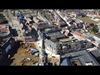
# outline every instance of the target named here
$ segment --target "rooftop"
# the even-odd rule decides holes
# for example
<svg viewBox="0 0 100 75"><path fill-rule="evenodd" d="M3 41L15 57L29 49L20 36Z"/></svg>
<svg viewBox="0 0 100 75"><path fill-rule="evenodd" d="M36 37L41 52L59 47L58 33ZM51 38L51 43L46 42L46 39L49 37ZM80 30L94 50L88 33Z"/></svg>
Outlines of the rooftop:
<svg viewBox="0 0 100 75"><path fill-rule="evenodd" d="M9 25L7 20L3 14L0 14L0 37L2 37L6 36L10 33L9 29Z"/></svg>
<svg viewBox="0 0 100 75"><path fill-rule="evenodd" d="M42 22L37 25L36 26L38 30L41 30L47 28L52 27L52 25L50 25L47 23Z"/></svg>
<svg viewBox="0 0 100 75"><path fill-rule="evenodd" d="M0 47L1 47L11 38L9 37L5 38L0 38Z"/></svg>
<svg viewBox="0 0 100 75"><path fill-rule="evenodd" d="M62 32L61 34L61 29L57 28L53 28L49 30L45 33L47 37L49 37L51 39L58 39L66 37Z"/></svg>
<svg viewBox="0 0 100 75"><path fill-rule="evenodd" d="M3 14L0 14L0 24L4 24L8 23L8 22Z"/></svg>
<svg viewBox="0 0 100 75"><path fill-rule="evenodd" d="M75 38L81 40L85 40L86 38L85 34L83 34L79 32L74 32L72 33Z"/></svg>
<svg viewBox="0 0 100 75"><path fill-rule="evenodd" d="M2 33L4 32L8 32L9 31L9 27L3 24L1 25L0 23L0 34L2 31Z"/></svg>
<svg viewBox="0 0 100 75"><path fill-rule="evenodd" d="M93 48L95 46L93 44L87 41L79 41L75 39L67 41L60 41L59 44L61 44L62 48L63 49L59 51L63 52L62 51L64 52L64 54L67 53L80 51L85 50L89 48Z"/></svg>
<svg viewBox="0 0 100 75"><path fill-rule="evenodd" d="M67 58L65 58L61 60L61 64L59 65L64 66L69 66L70 64L69 58L65 57Z"/></svg>
<svg viewBox="0 0 100 75"><path fill-rule="evenodd" d="M96 50L91 51L92 55L96 57L96 58L100 57L100 50L98 49Z"/></svg>
<svg viewBox="0 0 100 75"><path fill-rule="evenodd" d="M88 63L91 63L92 66L100 65L98 63L92 55L85 50L82 51L80 51L67 54L66 57L70 57L70 61L73 62L77 61L78 59L79 63L80 64L75 63L79 66L79 64L85 66L87 66Z"/></svg>
<svg viewBox="0 0 100 75"><path fill-rule="evenodd" d="M54 14L52 13L48 10L44 10L40 11L40 12L43 17L44 17L52 23L52 22L54 19Z"/></svg>

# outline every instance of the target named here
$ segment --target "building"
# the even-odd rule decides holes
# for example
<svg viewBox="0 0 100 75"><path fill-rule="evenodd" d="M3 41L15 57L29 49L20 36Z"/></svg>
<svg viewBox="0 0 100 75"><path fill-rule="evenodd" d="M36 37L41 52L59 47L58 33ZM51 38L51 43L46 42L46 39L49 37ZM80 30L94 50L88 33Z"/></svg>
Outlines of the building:
<svg viewBox="0 0 100 75"><path fill-rule="evenodd" d="M62 28L61 34L62 33L66 36L71 35L71 34L67 27L63 27L65 28Z"/></svg>
<svg viewBox="0 0 100 75"><path fill-rule="evenodd" d="M10 54L11 56L11 54L14 49L13 49L15 45L15 40L13 38L9 37L5 38L0 38L0 53L1 51L0 58L0 65L7 65L7 61L9 57Z"/></svg>
<svg viewBox="0 0 100 75"><path fill-rule="evenodd" d="M5 37L9 35L10 34L9 25L7 20L3 14L0 14L0 37Z"/></svg>
<svg viewBox="0 0 100 75"><path fill-rule="evenodd" d="M45 40L45 49L48 53L52 54L56 54L63 55L67 53L80 51L83 50L84 50L95 47L95 45L94 45L90 42L89 42L86 40L80 40L80 41L74 38L73 36L67 37L63 35L61 37L61 34L57 35L57 32L56 35L51 36L46 39Z"/></svg>
<svg viewBox="0 0 100 75"><path fill-rule="evenodd" d="M93 56L85 50L83 50L81 51L69 53L65 55L62 57L60 58L62 59L66 58L64 59L69 58L68 62L66 63L70 62L71 66L99 66L99 64ZM69 65L68 64L68 66L69 66Z"/></svg>
<svg viewBox="0 0 100 75"><path fill-rule="evenodd" d="M89 12L88 10L86 15L90 17L100 17L100 12L95 10L90 10Z"/></svg>
<svg viewBox="0 0 100 75"><path fill-rule="evenodd" d="M81 40L86 40L86 36L83 34L79 32L72 32L72 34L76 39Z"/></svg>
<svg viewBox="0 0 100 75"><path fill-rule="evenodd" d="M9 26L6 24L0 24L0 37L5 37L9 35L10 33Z"/></svg>
<svg viewBox="0 0 100 75"><path fill-rule="evenodd" d="M98 49L96 50L94 50L90 52L100 64L100 50Z"/></svg>
<svg viewBox="0 0 100 75"><path fill-rule="evenodd" d="M53 28L53 26L48 24L49 23L41 22L43 23L35 24L34 27L37 32L39 36L39 39L42 39L43 37L43 33L44 33L49 29Z"/></svg>
<svg viewBox="0 0 100 75"><path fill-rule="evenodd" d="M53 32L46 33L46 37L50 38L51 39L59 39L67 36L64 35L64 34L59 31L54 32L56 31L51 31Z"/></svg>
<svg viewBox="0 0 100 75"><path fill-rule="evenodd" d="M0 14L0 24L7 24L8 22L4 15L2 14Z"/></svg>
<svg viewBox="0 0 100 75"><path fill-rule="evenodd" d="M43 30L47 28L52 27L52 25L47 24L49 23L43 22L38 23L36 26L35 24L35 28L38 32L38 30Z"/></svg>
<svg viewBox="0 0 100 75"><path fill-rule="evenodd" d="M7 65L7 61L9 57L10 54L11 56L12 51L13 53L15 43L15 39L13 37L12 39L11 33L12 35L11 30L11 29L8 23L8 21L3 14L0 14L0 65Z"/></svg>
<svg viewBox="0 0 100 75"><path fill-rule="evenodd" d="M60 62L60 66L71 66L71 63L68 57L64 58L62 58Z"/></svg>
<svg viewBox="0 0 100 75"><path fill-rule="evenodd" d="M48 53L53 54L57 54L57 52L59 45L59 39L63 38L67 38L66 37L62 32L61 34L61 29L54 28L45 33L45 37L46 37L44 44L45 42L45 49L47 52Z"/></svg>
<svg viewBox="0 0 100 75"><path fill-rule="evenodd" d="M31 30L32 31L24 31L24 34L25 42L33 42L38 40L38 36L39 36L37 32L33 27Z"/></svg>

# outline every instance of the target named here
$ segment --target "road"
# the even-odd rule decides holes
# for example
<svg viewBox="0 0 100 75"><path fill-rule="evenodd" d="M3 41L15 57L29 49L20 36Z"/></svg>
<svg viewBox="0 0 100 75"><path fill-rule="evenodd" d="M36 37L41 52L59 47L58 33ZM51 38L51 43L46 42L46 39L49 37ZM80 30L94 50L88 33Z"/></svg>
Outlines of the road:
<svg viewBox="0 0 100 75"><path fill-rule="evenodd" d="M72 25L68 23L70 22L67 21L67 16L62 17L64 16L62 16L60 11L57 10L55 11L58 16L64 21L65 21L65 23L69 26L70 26Z"/></svg>

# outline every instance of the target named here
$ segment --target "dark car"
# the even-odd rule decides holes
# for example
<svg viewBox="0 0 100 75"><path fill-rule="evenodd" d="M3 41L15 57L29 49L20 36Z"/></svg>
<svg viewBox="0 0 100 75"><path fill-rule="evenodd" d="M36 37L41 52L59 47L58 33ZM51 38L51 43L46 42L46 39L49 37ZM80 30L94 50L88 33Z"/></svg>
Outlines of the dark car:
<svg viewBox="0 0 100 75"><path fill-rule="evenodd" d="M37 56L39 56L39 51L37 49L31 48L30 51L31 49L31 54Z"/></svg>

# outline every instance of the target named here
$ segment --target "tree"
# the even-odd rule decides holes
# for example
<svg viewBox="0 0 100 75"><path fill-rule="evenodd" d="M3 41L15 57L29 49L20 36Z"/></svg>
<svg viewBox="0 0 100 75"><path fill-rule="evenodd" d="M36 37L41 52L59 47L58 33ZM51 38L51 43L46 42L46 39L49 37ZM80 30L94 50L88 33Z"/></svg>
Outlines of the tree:
<svg viewBox="0 0 100 75"><path fill-rule="evenodd" d="M96 34L97 33L99 29L98 30L98 26L93 23L90 23L89 26L89 32L92 32L90 33Z"/></svg>
<svg viewBox="0 0 100 75"><path fill-rule="evenodd" d="M95 34L98 32L98 26L96 25L94 26L93 27L91 31L92 32Z"/></svg>

